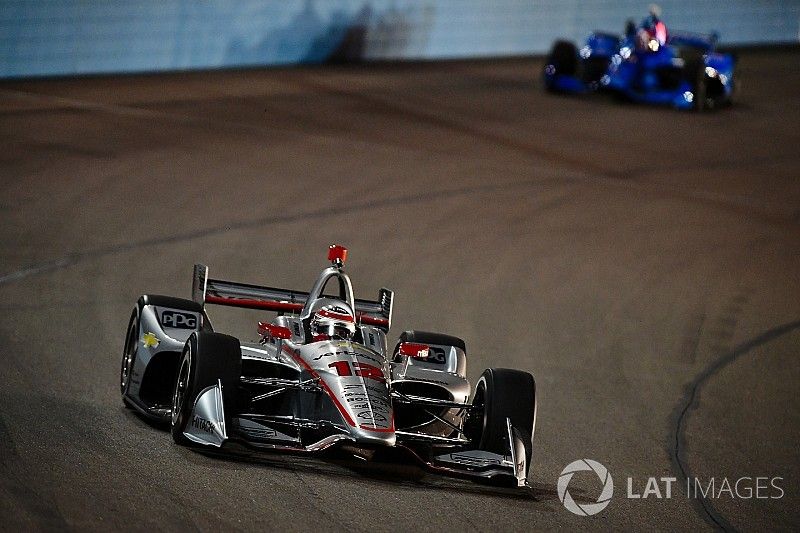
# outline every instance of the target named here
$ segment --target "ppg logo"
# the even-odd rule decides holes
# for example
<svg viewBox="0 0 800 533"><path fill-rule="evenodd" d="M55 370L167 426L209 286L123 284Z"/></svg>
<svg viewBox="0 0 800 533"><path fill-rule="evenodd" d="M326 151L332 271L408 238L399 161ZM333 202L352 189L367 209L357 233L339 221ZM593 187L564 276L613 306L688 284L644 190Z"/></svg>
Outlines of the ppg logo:
<svg viewBox="0 0 800 533"><path fill-rule="evenodd" d="M431 363L442 364L446 364L446 357L444 349L433 347L429 347L429 355L425 362Z"/></svg>
<svg viewBox="0 0 800 533"><path fill-rule="evenodd" d="M184 329L196 329L197 323L197 317L192 314L166 310L162 312L161 319L162 324L164 327L168 327Z"/></svg>

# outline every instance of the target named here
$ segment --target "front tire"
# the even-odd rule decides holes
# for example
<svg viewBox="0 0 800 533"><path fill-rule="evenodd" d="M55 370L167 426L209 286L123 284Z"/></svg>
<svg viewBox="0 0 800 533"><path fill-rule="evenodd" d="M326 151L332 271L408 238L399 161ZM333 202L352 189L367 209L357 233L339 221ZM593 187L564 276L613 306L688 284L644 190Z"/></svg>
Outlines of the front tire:
<svg viewBox="0 0 800 533"><path fill-rule="evenodd" d="M222 383L223 401L226 406L235 405L235 397L241 375L241 351L238 339L227 335L216 333L194 332L187 341L184 347L173 393L171 423L171 434L176 444L187 445L192 443L184 434L197 398L203 390L220 382Z"/></svg>
<svg viewBox="0 0 800 533"><path fill-rule="evenodd" d="M700 113L709 107L708 96L708 88L705 70L706 66L702 58L694 58L687 61L686 70L688 79L691 84L693 93L693 110Z"/></svg>
<svg viewBox="0 0 800 533"><path fill-rule="evenodd" d="M552 92L556 91L553 81L556 75L576 76L578 72L578 64L577 48L572 42L560 40L555 42L546 60L543 75L546 90Z"/></svg>
<svg viewBox="0 0 800 533"><path fill-rule="evenodd" d="M465 435L473 442L478 444L478 449L503 455L508 454L511 445L508 438L507 418L511 420L512 426L522 434L525 447L527 469L529 469L532 452L532 440L535 423L536 409L536 394L534 377L529 373L510 369L495 368L485 370L478 382L472 403L473 407L465 424Z"/></svg>
<svg viewBox="0 0 800 533"><path fill-rule="evenodd" d="M138 348L139 322L138 310L134 309L132 313L126 333L121 364L120 375L120 391L126 407L130 406L125 399L127 395L130 385L132 373L136 357L136 353Z"/></svg>

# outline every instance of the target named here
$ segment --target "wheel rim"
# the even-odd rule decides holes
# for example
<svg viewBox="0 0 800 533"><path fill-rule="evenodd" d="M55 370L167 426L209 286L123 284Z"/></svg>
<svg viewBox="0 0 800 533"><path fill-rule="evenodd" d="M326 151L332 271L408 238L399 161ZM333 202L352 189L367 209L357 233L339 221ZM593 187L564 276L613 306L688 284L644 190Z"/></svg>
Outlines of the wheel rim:
<svg viewBox="0 0 800 533"><path fill-rule="evenodd" d="M187 349L183 358L179 372L173 397L171 419L173 427L176 424L180 415L181 408L184 402L188 386L190 369L191 351Z"/></svg>
<svg viewBox="0 0 800 533"><path fill-rule="evenodd" d="M136 324L135 317L132 317L131 324L128 330L121 366L120 377L121 394L125 394L129 385L133 364L135 357L137 348L136 337Z"/></svg>
<svg viewBox="0 0 800 533"><path fill-rule="evenodd" d="M485 384L482 378L476 387L475 395L472 402L473 407L469 412L464 427L465 435L476 445L480 445L485 425Z"/></svg>

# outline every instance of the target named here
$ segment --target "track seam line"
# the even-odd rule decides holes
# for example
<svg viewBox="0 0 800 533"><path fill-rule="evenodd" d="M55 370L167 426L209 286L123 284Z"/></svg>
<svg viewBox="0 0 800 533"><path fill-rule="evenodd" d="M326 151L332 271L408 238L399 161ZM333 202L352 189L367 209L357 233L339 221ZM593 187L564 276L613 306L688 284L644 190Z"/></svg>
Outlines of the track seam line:
<svg viewBox="0 0 800 533"><path fill-rule="evenodd" d="M691 381L686 387L683 399L673 410L673 429L668 450L674 470L684 478L689 479L694 478L685 456L687 446L685 433L687 420L690 413L699 407L699 397L700 391L707 381L724 368L742 356L746 355L752 350L773 340L800 328L800 320L775 327L737 346L731 351L712 362ZM737 531L713 506L706 497L702 496L693 499L695 509L702 518L724 531Z"/></svg>

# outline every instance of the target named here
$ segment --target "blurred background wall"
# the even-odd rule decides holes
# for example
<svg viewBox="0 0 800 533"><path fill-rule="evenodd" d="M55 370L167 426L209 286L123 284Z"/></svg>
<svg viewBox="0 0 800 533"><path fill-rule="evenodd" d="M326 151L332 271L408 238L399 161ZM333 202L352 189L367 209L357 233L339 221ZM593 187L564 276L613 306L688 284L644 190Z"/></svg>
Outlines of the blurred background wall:
<svg viewBox="0 0 800 533"><path fill-rule="evenodd" d="M0 0L0 77L147 71L388 59L433 59L535 54L546 53L555 38L581 39L593 29L621 32L627 18L644 18L649 2L625 0L175 0ZM668 28L703 32L718 31L723 45L799 42L800 36L800 0L665 0L660 3Z"/></svg>

